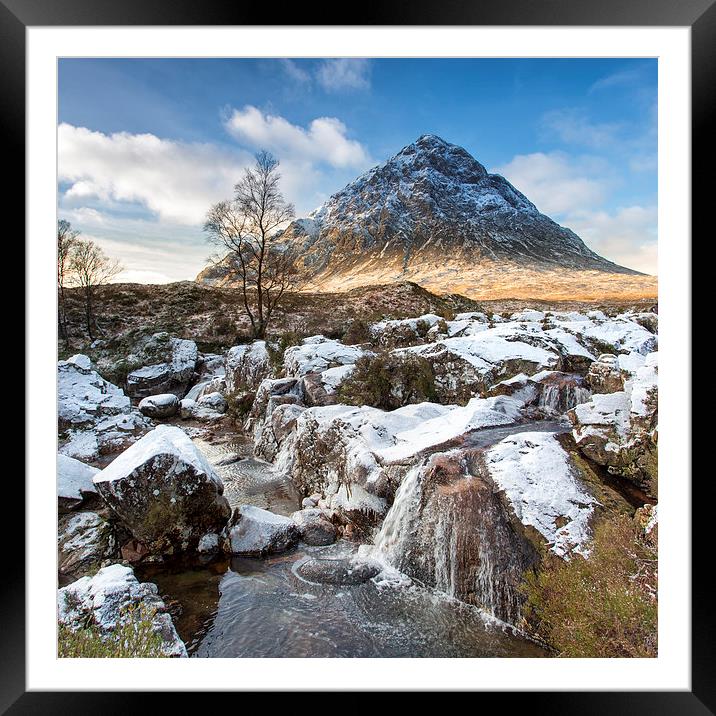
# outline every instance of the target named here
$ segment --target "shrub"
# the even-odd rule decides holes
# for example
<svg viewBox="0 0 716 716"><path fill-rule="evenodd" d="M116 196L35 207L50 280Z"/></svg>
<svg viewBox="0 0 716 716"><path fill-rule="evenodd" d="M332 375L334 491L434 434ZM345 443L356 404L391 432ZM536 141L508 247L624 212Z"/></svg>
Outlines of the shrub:
<svg viewBox="0 0 716 716"><path fill-rule="evenodd" d="M103 635L95 624L89 624L75 632L61 623L58 628L58 657L63 658L153 658L166 656L162 650L163 640L154 630L152 622L155 612L143 604L138 607L132 606L124 611L125 619L108 635Z"/></svg>
<svg viewBox="0 0 716 716"><path fill-rule="evenodd" d="M361 319L353 319L349 324L347 329L342 337L342 342L347 345L354 345L368 343L371 341L371 336L368 322Z"/></svg>
<svg viewBox="0 0 716 716"><path fill-rule="evenodd" d="M431 365L425 358L408 354L390 354L364 357L357 360L354 372L343 382L338 391L338 398L340 402L351 405L367 405L386 410L391 410L407 405L435 399L435 376Z"/></svg>
<svg viewBox="0 0 716 716"><path fill-rule="evenodd" d="M285 351L291 346L300 345L302 338L301 334L294 331L284 332L276 341L266 341L266 347L272 369L275 375L280 374L283 369L283 360Z"/></svg>
<svg viewBox="0 0 716 716"><path fill-rule="evenodd" d="M525 618L531 630L562 657L655 657L657 653L657 555L655 534L647 536L627 515L619 515L603 522L596 528L589 558L575 555L568 561L550 558L539 573L529 574L522 589L526 596Z"/></svg>

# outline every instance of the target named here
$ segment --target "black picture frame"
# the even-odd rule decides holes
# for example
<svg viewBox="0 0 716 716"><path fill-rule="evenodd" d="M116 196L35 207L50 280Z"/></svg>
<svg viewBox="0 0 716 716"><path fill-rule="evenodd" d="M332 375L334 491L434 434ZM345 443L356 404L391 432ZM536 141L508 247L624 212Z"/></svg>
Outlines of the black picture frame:
<svg viewBox="0 0 716 716"><path fill-rule="evenodd" d="M692 234L705 227L712 213L711 165L714 155L714 87L716 83L716 0L506 0L487 2L444 0L440 2L387 0L360 8L360 25L603 26L676 26L691 27L692 145L699 150L692 152ZM5 145L6 173L15 179L5 187L6 207L19 207L25 203L25 29L32 26L221 25L268 25L272 8L222 0L51 0L0 0L0 80L2 84L0 124ZM708 552L712 542L707 532L714 492L708 470L692 488L692 628L691 691L674 692L512 692L498 695L499 700L510 699L502 708L521 708L553 714L716 714L716 621L708 587L713 559ZM44 713L77 713L124 714L140 706L166 708L167 694L88 692L25 692L25 560L16 551L6 561L0 591L0 712L9 714ZM337 3L318 7L295 4L280 10L283 25L340 25L346 9ZM23 486L8 475L4 487L5 505L18 505L25 501ZM181 694L183 710L188 710L193 699L189 694ZM482 707L490 693L479 696ZM687 486L688 475L677 476ZM693 245L684 237L685 251ZM691 444L683 447L691 454Z"/></svg>

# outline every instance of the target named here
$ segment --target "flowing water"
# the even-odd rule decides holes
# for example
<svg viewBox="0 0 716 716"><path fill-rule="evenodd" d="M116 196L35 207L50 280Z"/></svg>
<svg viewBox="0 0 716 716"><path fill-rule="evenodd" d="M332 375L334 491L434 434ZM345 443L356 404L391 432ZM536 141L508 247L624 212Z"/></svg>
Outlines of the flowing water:
<svg viewBox="0 0 716 716"><path fill-rule="evenodd" d="M300 566L309 559L344 561L357 550L356 545L342 540L328 547L300 547L292 551L263 559L216 557L137 566L137 578L156 583L174 618L175 624L192 657L545 657L543 649L473 607L393 573L388 580L383 574L358 584L331 584L311 582L301 575ZM211 444L197 438L196 443L214 465L225 483L225 493L232 504L250 503L286 515L297 509L299 497L289 481L274 472L271 465L245 456L245 446Z"/></svg>
<svg viewBox="0 0 716 716"><path fill-rule="evenodd" d="M539 657L547 655L539 646L517 635L500 623L486 618L475 608L406 581L381 582L379 577L360 584L338 585L313 583L300 576L297 569L308 557L337 558L355 547L342 541L327 548L304 548L265 559L240 558L220 559L205 563L176 562L168 565L149 565L137 570L139 579L155 582L174 616L175 624L192 657Z"/></svg>

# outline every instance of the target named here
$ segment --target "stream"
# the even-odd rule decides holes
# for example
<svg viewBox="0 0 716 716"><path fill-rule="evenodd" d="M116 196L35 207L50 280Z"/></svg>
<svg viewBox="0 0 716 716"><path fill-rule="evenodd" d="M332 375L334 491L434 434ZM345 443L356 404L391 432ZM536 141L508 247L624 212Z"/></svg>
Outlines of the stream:
<svg viewBox="0 0 716 716"><path fill-rule="evenodd" d="M480 610L390 571L358 584L317 584L300 575L297 569L310 558L342 559L357 551L357 544L342 540L327 547L311 547L301 544L295 550L261 559L227 556L179 558L159 564L137 565L137 578L157 584L191 657L547 657L544 649ZM299 507L300 497L289 481L275 472L270 464L249 457L245 445L215 444L196 438L195 442L213 465L225 484L225 494L232 506L249 503L287 516ZM483 448L511 434L528 430L563 432L566 426L553 420L526 425L501 427L478 431L465 438L468 445Z"/></svg>

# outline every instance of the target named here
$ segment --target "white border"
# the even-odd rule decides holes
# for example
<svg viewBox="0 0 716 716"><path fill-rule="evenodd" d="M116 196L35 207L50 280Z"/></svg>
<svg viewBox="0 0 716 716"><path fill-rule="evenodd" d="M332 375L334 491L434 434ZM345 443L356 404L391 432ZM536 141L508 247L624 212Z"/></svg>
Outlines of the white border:
<svg viewBox="0 0 716 716"><path fill-rule="evenodd" d="M688 28L177 28L28 28L27 267L28 342L27 621L27 686L28 690L233 689L432 689L589 690L690 689L690 447L690 298L690 32ZM58 660L55 655L55 503L54 499L56 420L54 241L56 214L56 57L61 56L237 56L237 50L244 56L336 56L659 57L659 177L660 381L661 426L660 591L659 658L654 660L462 659L334 659L148 660L140 665L134 660Z"/></svg>

